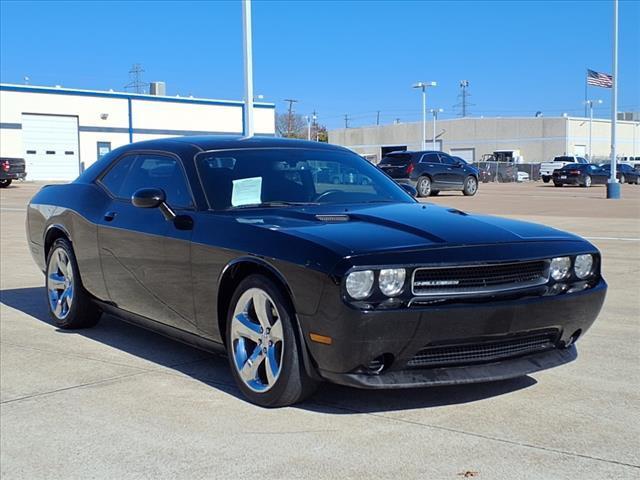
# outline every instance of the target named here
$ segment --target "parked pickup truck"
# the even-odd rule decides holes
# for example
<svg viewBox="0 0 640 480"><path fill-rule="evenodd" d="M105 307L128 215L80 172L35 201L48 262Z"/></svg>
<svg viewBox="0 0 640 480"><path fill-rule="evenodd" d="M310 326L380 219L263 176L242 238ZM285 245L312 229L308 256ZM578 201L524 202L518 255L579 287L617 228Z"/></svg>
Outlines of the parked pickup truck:
<svg viewBox="0 0 640 480"><path fill-rule="evenodd" d="M552 178L554 170L563 168L566 165L574 163L585 164L589 163L586 159L582 157L572 156L556 156L552 162L547 162L541 163L540 168L540 175L544 183L548 183Z"/></svg>
<svg viewBox="0 0 640 480"><path fill-rule="evenodd" d="M26 176L25 165L25 160L22 158L16 158L0 157L0 188L5 188L9 186L14 179L22 179Z"/></svg>

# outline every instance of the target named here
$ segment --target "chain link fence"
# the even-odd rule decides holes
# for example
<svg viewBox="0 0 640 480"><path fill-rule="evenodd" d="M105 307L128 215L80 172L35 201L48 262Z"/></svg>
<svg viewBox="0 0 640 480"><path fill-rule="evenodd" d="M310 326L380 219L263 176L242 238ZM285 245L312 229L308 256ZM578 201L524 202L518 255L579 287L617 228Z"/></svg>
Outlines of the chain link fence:
<svg viewBox="0 0 640 480"><path fill-rule="evenodd" d="M479 178L481 182L486 183L493 182L502 183L521 182L536 181L540 180L540 163L517 163L506 162L487 161L473 164L479 169Z"/></svg>

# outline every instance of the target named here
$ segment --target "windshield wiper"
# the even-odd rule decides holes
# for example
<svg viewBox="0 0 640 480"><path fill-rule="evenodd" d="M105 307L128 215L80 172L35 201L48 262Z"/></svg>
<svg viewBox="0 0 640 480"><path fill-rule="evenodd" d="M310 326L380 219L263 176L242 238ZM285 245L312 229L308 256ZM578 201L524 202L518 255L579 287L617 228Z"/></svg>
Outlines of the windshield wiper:
<svg viewBox="0 0 640 480"><path fill-rule="evenodd" d="M248 204L231 207L233 209L258 208L273 208L295 206L300 206L319 205L319 203L313 202L304 202L282 201L269 201L258 203Z"/></svg>

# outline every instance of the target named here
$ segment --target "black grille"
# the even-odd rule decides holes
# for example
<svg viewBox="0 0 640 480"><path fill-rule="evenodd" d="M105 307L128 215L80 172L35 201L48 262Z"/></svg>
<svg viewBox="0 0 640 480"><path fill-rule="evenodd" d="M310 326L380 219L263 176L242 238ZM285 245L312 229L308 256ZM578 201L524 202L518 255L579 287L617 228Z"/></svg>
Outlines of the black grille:
<svg viewBox="0 0 640 480"><path fill-rule="evenodd" d="M488 265L475 265L435 268L419 268L414 272L413 285L413 293L417 295L460 294L468 294L499 291L538 285L546 283L548 276L548 263L544 260L539 261Z"/></svg>
<svg viewBox="0 0 640 480"><path fill-rule="evenodd" d="M455 365L489 362L544 351L555 347L556 332L547 332L528 336L488 341L480 343L451 345L447 346L435 346L427 347L419 351L406 365L410 368L418 368Z"/></svg>

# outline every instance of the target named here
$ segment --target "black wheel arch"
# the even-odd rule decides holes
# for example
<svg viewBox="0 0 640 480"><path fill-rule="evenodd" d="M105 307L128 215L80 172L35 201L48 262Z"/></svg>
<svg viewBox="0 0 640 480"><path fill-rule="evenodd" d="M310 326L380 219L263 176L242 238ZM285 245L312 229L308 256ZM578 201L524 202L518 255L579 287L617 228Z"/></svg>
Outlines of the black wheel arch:
<svg viewBox="0 0 640 480"><path fill-rule="evenodd" d="M44 234L44 257L46 261L50 248L57 239L62 238L66 239L73 245L70 233L68 231L63 225L59 224L53 224L48 226Z"/></svg>

